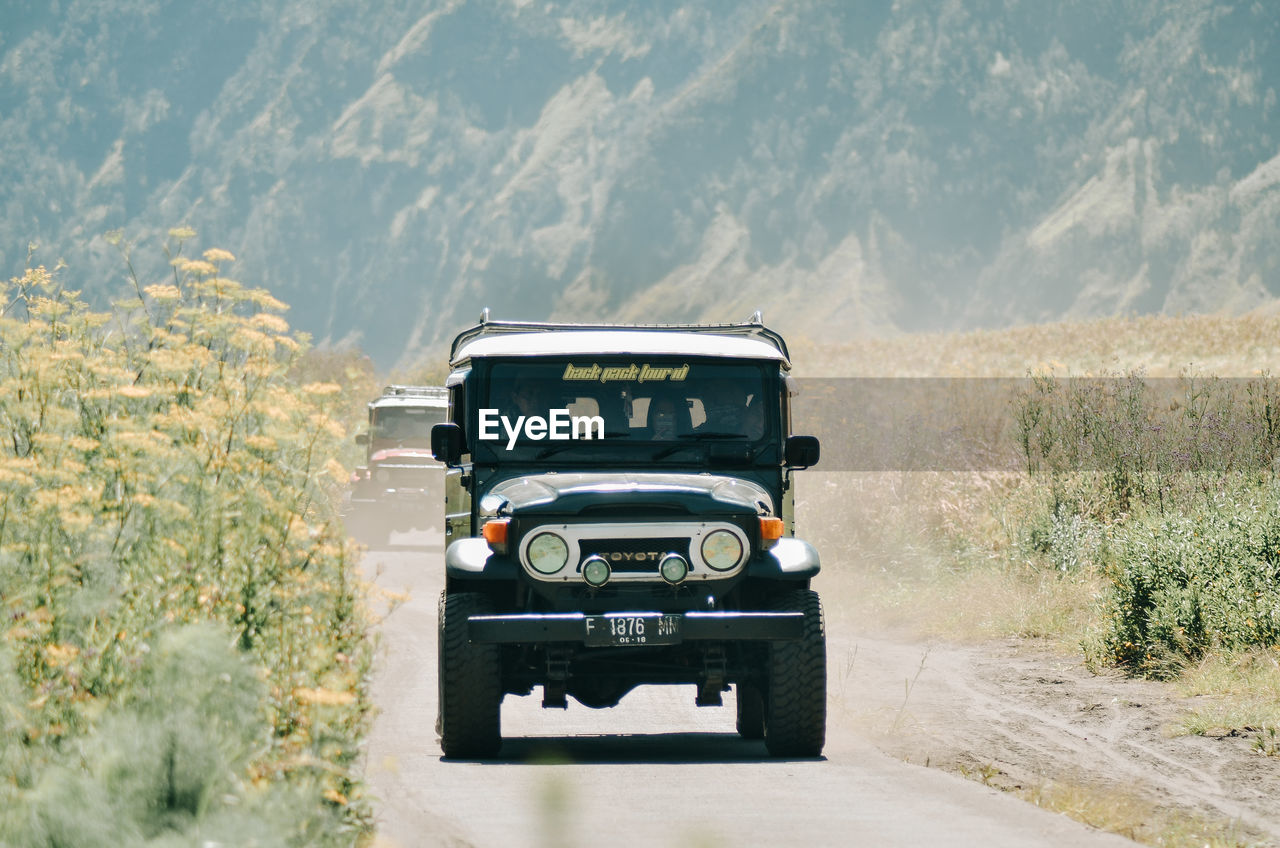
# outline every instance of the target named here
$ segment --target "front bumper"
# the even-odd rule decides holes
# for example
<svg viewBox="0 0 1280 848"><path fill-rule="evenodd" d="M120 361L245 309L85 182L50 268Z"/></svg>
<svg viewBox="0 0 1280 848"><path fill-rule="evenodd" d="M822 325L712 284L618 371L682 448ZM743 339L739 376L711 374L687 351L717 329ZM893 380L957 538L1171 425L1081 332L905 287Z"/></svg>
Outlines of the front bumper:
<svg viewBox="0 0 1280 848"><path fill-rule="evenodd" d="M804 612L693 611L679 614L679 641L788 641L801 639L804 629ZM585 643L587 639L587 618L601 618L579 613L531 613L473 616L469 618L469 640L474 643L523 644L552 643ZM663 613L629 613L620 616L663 618Z"/></svg>
<svg viewBox="0 0 1280 848"><path fill-rule="evenodd" d="M773 580L793 581L808 580L820 572L820 559L816 550L806 541L791 537L785 537L776 541L774 545L748 561L745 571L746 577ZM470 580L513 580L522 567L511 557L494 554L485 539L478 537L469 537L455 540L448 544L445 557L446 572L451 577Z"/></svg>

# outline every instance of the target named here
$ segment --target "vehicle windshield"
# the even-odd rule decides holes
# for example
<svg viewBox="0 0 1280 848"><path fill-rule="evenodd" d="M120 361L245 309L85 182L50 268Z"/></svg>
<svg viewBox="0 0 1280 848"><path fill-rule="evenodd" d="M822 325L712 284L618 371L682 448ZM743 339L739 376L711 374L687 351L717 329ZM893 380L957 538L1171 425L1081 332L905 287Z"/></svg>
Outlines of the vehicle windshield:
<svg viewBox="0 0 1280 848"><path fill-rule="evenodd" d="M387 406L374 408L371 424L372 439L376 447L398 446L430 448L430 434L432 426L445 420L446 410L440 407Z"/></svg>
<svg viewBox="0 0 1280 848"><path fill-rule="evenodd" d="M672 455L680 446L715 441L755 443L776 432L779 413L778 395L766 400L769 370L776 374L776 365L728 360L590 357L493 364L483 401L477 404L477 447L488 444L496 459L538 457L618 446L633 452L639 444L656 457Z"/></svg>

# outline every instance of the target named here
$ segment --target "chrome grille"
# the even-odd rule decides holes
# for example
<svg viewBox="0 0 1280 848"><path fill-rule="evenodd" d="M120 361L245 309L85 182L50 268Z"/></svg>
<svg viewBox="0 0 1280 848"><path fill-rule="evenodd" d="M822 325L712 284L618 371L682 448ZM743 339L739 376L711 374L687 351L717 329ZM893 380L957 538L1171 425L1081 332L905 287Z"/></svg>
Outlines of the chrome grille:
<svg viewBox="0 0 1280 848"><path fill-rule="evenodd" d="M608 561L614 572L639 573L657 573L659 563L665 554L675 552L688 559L689 537L655 537L635 539L583 539L580 543L580 561L591 555L600 555Z"/></svg>
<svg viewBox="0 0 1280 848"><path fill-rule="evenodd" d="M685 582L725 579L737 573L746 565L746 556L735 568L722 571L712 570L701 557L700 545L705 536L717 530L725 530L738 537L745 551L750 551L750 540L743 528L723 519L708 520L627 522L573 522L519 523L518 532L517 555L530 577L539 581L562 582L581 582L581 562L590 554L599 554L607 559L613 573L612 580L644 582L659 579L657 569L662 554L673 552L685 556L691 568ZM568 565L554 574L541 574L529 565L527 550L529 543L543 531L555 533L563 538L569 548ZM659 554L656 558L648 555L642 563L633 556L640 553ZM632 553L630 560L622 555Z"/></svg>

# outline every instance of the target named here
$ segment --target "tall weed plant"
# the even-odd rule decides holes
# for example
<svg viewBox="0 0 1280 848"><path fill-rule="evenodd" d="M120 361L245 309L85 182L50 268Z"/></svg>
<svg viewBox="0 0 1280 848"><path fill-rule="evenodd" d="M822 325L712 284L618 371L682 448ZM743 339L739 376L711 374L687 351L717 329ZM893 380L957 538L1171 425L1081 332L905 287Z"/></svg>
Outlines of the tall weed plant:
<svg viewBox="0 0 1280 848"><path fill-rule="evenodd" d="M1245 474L1260 483L1270 480L1280 456L1280 382L1265 375L1243 380L1229 380L1185 374L1177 379L1150 380L1138 371L1115 377L1065 380L1043 374L1032 376L1029 387L1014 399L1014 411L1027 470L1032 476L1044 473L1055 486L1065 479L1091 479L1097 517L1110 520L1143 506L1176 509Z"/></svg>
<svg viewBox="0 0 1280 848"><path fill-rule="evenodd" d="M367 812L353 768L370 709L364 682L370 659L369 628L354 567L357 561L332 508L346 474L336 460L344 432L331 416L341 387L290 379L307 339L290 331L279 300L223 276L233 256L215 248L194 259L181 255L190 230L171 231L172 279L142 287L107 311L95 311L42 266L0 285L0 601L5 635L0 664L0 842L17 845L242 844L348 844L367 828Z"/></svg>

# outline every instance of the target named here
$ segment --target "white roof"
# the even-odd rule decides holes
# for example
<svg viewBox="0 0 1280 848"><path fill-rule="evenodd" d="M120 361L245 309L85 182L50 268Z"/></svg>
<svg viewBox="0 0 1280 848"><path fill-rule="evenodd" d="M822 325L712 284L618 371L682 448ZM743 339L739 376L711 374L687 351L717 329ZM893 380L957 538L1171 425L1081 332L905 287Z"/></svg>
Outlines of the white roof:
<svg viewBox="0 0 1280 848"><path fill-rule="evenodd" d="M435 408L446 409L448 402L446 397L429 397L409 395L390 396L384 395L371 402L370 405L380 408L389 407L428 408Z"/></svg>
<svg viewBox="0 0 1280 848"><path fill-rule="evenodd" d="M451 364L478 357L616 354L649 355L705 356L774 360L789 365L786 358L772 345L759 339L716 333L630 330L549 330L540 332L504 333L481 337L467 343L458 351Z"/></svg>

